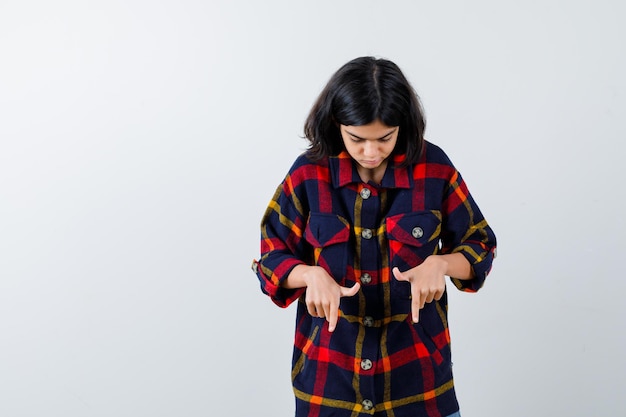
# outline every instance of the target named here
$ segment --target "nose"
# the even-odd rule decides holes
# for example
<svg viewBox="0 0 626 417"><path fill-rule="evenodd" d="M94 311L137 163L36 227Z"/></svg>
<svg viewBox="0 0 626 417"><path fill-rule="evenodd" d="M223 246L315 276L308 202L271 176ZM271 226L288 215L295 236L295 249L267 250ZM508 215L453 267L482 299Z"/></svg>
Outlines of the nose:
<svg viewBox="0 0 626 417"><path fill-rule="evenodd" d="M375 156L377 153L377 146L375 142L374 141L366 140L364 144L363 152L364 156L369 157Z"/></svg>

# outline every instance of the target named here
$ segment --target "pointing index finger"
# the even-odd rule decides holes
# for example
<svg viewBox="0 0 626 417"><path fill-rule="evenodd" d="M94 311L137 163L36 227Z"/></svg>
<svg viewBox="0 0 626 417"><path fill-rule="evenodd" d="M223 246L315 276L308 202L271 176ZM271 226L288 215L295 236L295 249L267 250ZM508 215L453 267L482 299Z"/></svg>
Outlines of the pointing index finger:
<svg viewBox="0 0 626 417"><path fill-rule="evenodd" d="M335 329L338 319L339 313L338 304L332 303L330 305L329 311L329 315L327 316L328 326L328 331L332 333Z"/></svg>

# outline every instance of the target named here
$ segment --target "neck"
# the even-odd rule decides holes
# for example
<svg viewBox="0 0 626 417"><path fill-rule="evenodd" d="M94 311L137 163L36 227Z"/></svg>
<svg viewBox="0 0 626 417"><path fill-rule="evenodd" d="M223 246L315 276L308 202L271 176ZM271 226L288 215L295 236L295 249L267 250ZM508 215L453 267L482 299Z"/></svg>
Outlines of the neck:
<svg viewBox="0 0 626 417"><path fill-rule="evenodd" d="M371 169L365 168L361 166L357 166L357 171L360 177L363 182L367 183L371 181L377 184L381 183L385 173L387 165L386 159L381 165L375 168Z"/></svg>

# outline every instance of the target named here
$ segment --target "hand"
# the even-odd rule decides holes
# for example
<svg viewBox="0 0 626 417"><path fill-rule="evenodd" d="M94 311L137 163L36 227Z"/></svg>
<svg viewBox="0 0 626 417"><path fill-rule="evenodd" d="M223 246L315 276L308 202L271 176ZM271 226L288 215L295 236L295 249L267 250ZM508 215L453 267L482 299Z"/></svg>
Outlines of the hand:
<svg viewBox="0 0 626 417"><path fill-rule="evenodd" d="M424 308L425 304L442 298L446 286L445 278L448 265L445 259L436 255L428 257L423 263L402 273L396 266L392 271L395 278L400 281L408 281L411 285L411 292L412 300L411 309L412 319L415 324L419 321L419 310Z"/></svg>
<svg viewBox="0 0 626 417"><path fill-rule="evenodd" d="M307 287L305 300L308 312L315 317L327 318L328 324L328 332L334 332L339 316L339 305L341 297L351 297L358 293L360 286L359 282L350 288L340 286L323 268L315 266L307 268L302 276L305 282Z"/></svg>

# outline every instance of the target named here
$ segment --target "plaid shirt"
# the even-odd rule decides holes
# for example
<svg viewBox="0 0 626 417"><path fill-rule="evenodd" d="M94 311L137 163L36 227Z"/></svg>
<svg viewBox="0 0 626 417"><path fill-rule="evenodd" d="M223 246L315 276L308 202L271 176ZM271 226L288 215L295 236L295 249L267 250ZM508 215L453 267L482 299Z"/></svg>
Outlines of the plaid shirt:
<svg viewBox="0 0 626 417"><path fill-rule="evenodd" d="M293 388L296 396L296 415L302 417L354 417L364 415L397 417L446 416L459 410L453 383L446 293L440 300L429 303L421 310L419 323L413 324L411 317L410 283L394 279L390 269L397 266L402 272L418 265L429 255L461 252L469 261L475 273L473 280L451 279L460 290L473 292L481 288L495 256L495 237L476 205L459 173L442 150L426 141L420 162L407 168L400 168L403 156L396 156L390 161L380 185L361 182L351 157L346 152L317 163L312 162L303 155L298 158L277 190L262 220L261 259L252 263L263 290L278 306L285 307L298 300L292 371ZM297 264L320 265L343 286L350 287L359 281L362 287L356 296L341 298L340 317L334 332L330 333L325 319L310 316L304 303L304 289L285 289L281 284Z"/></svg>

